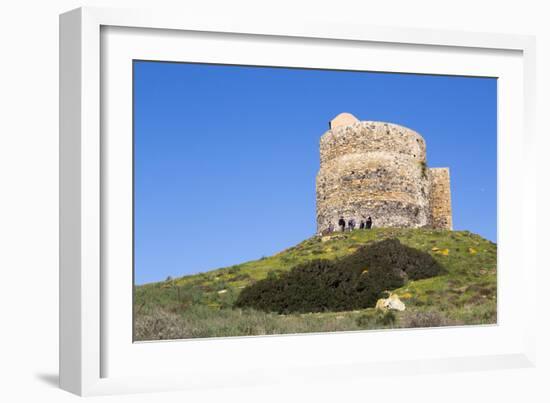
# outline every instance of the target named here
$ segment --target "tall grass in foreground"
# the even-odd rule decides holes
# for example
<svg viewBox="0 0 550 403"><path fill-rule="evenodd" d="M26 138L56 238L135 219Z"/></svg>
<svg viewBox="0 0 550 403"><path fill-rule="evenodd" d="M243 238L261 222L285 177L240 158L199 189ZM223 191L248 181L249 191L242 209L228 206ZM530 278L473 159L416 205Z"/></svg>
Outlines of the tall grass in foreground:
<svg viewBox="0 0 550 403"><path fill-rule="evenodd" d="M450 326L469 324L489 324L496 323L496 303L466 308L466 312L442 312L433 309L423 310L418 309L401 312L383 312L372 309L336 313L332 312L282 315L247 309L226 309L214 310L204 306L193 306L180 314L156 308L149 312L138 315L135 322L135 340L160 340L194 338L288 334L367 330L381 329Z"/></svg>

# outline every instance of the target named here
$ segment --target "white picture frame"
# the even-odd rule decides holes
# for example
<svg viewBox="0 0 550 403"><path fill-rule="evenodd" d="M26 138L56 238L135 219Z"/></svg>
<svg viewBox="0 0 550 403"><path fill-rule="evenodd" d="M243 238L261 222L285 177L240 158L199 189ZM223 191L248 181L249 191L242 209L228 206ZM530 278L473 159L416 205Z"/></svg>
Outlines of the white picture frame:
<svg viewBox="0 0 550 403"><path fill-rule="evenodd" d="M224 20L206 19L141 10L81 8L60 16L60 386L79 395L147 392L164 390L249 385L310 379L328 382L377 373L382 368L395 374L526 367L535 365L534 319L517 304L534 305L535 293L521 293L522 288L532 290L538 264L527 249L527 234L536 235L536 175L532 157L536 149L534 128L535 40L529 36L375 27L314 21ZM348 68L440 74L461 74L499 76L499 220L499 324L494 326L307 335L274 336L136 343L128 336L131 307L131 274L126 270L112 270L113 262L128 265L128 232L132 216L127 214L131 156L127 135L131 77L125 77L129 59L172 60L183 47L195 60L272 66L274 57L281 57L279 64L305 67ZM338 63L320 59L323 49L342 54ZM513 229L501 219L512 210L520 224ZM405 339L419 348L413 351L402 346ZM364 66L364 51L373 56ZM212 365L213 359L233 365ZM393 351L383 349L385 345L399 346ZM187 357L184 361L169 359L178 355ZM330 353L323 355L315 354L321 348ZM467 343L468 337L476 337L476 343ZM365 346L360 355L355 348L361 345ZM195 49L192 41L203 41ZM270 45L269 53L260 49Z"/></svg>

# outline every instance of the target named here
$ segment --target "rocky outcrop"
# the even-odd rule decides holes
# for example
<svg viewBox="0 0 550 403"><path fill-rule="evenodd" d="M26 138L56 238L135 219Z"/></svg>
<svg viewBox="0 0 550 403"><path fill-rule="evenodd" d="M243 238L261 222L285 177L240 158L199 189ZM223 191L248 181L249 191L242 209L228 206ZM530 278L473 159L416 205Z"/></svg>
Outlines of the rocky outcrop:
<svg viewBox="0 0 550 403"><path fill-rule="evenodd" d="M388 298L383 298L378 300L375 308L381 310L389 310L404 311L406 308L404 303L402 302L397 294L390 294Z"/></svg>

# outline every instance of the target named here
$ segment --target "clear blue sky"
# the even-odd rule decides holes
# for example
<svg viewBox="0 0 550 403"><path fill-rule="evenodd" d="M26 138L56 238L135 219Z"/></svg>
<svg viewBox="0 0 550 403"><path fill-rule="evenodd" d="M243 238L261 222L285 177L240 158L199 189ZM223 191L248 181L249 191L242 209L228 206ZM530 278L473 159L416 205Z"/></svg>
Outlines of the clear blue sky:
<svg viewBox="0 0 550 403"><path fill-rule="evenodd" d="M312 236L315 231L315 179L319 166L319 138L328 129L328 121L341 112L350 112L359 119L393 122L416 130L426 139L429 167L450 167L454 229L471 231L496 241L496 115L497 79L336 71L209 65L134 61L135 276L137 284L214 269L270 255Z"/></svg>

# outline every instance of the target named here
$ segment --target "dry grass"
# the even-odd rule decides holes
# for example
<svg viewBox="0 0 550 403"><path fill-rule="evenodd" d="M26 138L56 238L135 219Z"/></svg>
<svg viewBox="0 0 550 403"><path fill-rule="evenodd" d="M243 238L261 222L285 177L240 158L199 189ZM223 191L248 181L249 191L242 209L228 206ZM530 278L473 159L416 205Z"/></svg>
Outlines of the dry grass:
<svg viewBox="0 0 550 403"><path fill-rule="evenodd" d="M267 313L253 310L229 309L212 310L206 307L197 306L189 309L180 315L157 308L147 313L138 315L135 324L135 340L159 340L189 338L220 337L262 335L312 333L376 329L393 327L394 322L386 315L381 315L373 310L339 313L320 313L281 315L273 313Z"/></svg>

